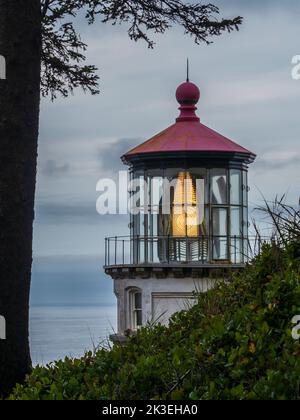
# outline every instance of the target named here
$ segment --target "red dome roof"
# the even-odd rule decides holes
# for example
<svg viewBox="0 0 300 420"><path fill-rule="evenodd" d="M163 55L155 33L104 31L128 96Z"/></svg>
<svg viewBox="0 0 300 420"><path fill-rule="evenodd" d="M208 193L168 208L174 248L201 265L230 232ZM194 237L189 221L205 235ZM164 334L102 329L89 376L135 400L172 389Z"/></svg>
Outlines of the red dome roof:
<svg viewBox="0 0 300 420"><path fill-rule="evenodd" d="M255 154L227 138L202 124L195 113L196 109L196 105L200 98L200 91L196 85L190 82L186 82L179 86L176 93L176 97L181 106L180 107L181 114L177 119L175 124L155 136L147 141L131 150L122 157L125 162L130 161L130 158L139 155L160 153L181 152L231 153L245 154L245 157L250 157L255 158Z"/></svg>
<svg viewBox="0 0 300 420"><path fill-rule="evenodd" d="M187 152L226 152L252 154L250 151L240 146L227 138L198 122L181 121L183 122L178 122L134 149L128 152L124 157L128 157L137 154L149 153L174 152L184 151Z"/></svg>

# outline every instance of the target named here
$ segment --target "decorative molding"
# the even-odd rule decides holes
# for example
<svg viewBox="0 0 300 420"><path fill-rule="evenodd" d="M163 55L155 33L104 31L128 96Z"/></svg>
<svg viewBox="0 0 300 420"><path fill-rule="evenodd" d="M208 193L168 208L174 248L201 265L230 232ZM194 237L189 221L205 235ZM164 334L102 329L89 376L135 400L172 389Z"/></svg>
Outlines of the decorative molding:
<svg viewBox="0 0 300 420"><path fill-rule="evenodd" d="M174 298L181 299L186 299L184 298L191 299L195 299L194 293L192 292L153 292L152 295L152 300L155 299L169 299L167 298L174 299Z"/></svg>
<svg viewBox="0 0 300 420"><path fill-rule="evenodd" d="M142 281L151 278L163 279L168 277L181 278L192 278L196 279L211 278L223 278L225 279L230 278L233 272L238 271L244 268L245 264L219 264L210 264L199 266L191 264L173 265L169 264L161 264L157 267L153 266L133 266L135 265L112 267L105 267L105 273L115 280L128 279L138 279Z"/></svg>

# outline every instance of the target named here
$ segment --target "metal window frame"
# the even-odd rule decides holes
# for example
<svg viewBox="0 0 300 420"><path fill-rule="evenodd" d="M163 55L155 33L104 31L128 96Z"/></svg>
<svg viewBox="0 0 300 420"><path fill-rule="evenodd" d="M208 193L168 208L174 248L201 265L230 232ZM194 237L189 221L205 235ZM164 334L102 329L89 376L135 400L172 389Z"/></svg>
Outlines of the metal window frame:
<svg viewBox="0 0 300 420"><path fill-rule="evenodd" d="M240 248L240 259L243 263L245 259L245 240L248 241L248 220L245 220L244 212L246 208L248 213L248 207L244 205L248 200L247 169L244 167L239 167L212 165L208 167L202 166L198 168L193 165L190 166L187 161L185 165L178 165L171 167L150 168L144 167L131 167L130 172L133 180L136 173L146 181L150 180L158 176L157 171L161 173L163 180L167 170L174 170L190 171L192 175L199 169L199 171L205 171L208 193L205 192L205 200L208 196L209 202L205 202L205 209L209 209L209 213L208 228L208 235L209 243L208 258L214 261L231 261L232 247L232 241L241 240L242 244ZM145 192L144 196L148 198L144 206L145 211L143 215L131 216L130 233L132 240L132 263L142 263L146 264L154 260L154 251L153 246L154 242L146 239L153 236L153 224L154 218L149 216L152 209L151 194L152 182L150 182L149 190ZM218 235L227 240L227 258L223 259L214 259L213 244L213 210L216 208L222 208L227 209L227 235ZM227 204L216 204L212 202L212 172L215 170L224 170L227 180L226 184ZM231 203L231 170L240 170L240 185L240 201L239 205ZM239 235L232 236L231 231L231 211L233 207L240 209L240 215L243 232ZM139 231L141 224L140 217L143 217L143 232L137 232L137 224ZM143 254L143 262L141 259L141 250ZM143 248L139 248L143 242L144 244ZM153 177L153 170L157 173ZM163 232L165 235L165 227L163 227ZM161 236L162 235L157 235L157 239ZM143 241L138 238L144 238Z"/></svg>

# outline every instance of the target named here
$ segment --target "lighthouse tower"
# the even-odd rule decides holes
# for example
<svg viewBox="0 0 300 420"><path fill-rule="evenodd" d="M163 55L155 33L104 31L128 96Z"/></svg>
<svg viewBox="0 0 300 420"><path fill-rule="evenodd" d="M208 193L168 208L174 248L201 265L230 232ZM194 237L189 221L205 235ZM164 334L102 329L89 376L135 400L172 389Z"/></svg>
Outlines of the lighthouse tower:
<svg viewBox="0 0 300 420"><path fill-rule="evenodd" d="M244 267L247 261L248 249L248 186L247 181L248 165L254 161L255 154L202 124L196 113L196 106L200 98L200 92L197 86L188 80L177 88L176 98L180 105L180 114L173 125L127 153L122 157L123 163L129 166L130 180L129 192L132 199L130 233L128 237L106 238L105 272L113 279L118 308L118 332L113 338L117 342L124 340L127 331L136 331L142 326L156 322L167 323L171 315L192 305L194 301L195 291L204 292L213 286L216 280Z"/></svg>

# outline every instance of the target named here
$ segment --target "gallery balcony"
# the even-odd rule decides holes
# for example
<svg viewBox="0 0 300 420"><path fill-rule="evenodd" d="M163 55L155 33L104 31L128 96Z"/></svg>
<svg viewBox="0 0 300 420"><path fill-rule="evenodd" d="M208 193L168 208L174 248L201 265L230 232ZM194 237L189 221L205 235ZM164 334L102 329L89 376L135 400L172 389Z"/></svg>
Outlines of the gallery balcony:
<svg viewBox="0 0 300 420"><path fill-rule="evenodd" d="M262 238L230 236L231 237L218 236L184 237L162 236L141 236L131 237L122 236L120 237L109 237L105 239L105 269L106 273L112 276L121 276L130 274L137 275L139 272L141 276L149 274L166 275L171 274L180 276L188 273L197 275L197 273L202 275L213 271L225 271L238 270L245 267L248 261L255 255L260 252L262 244L267 240Z"/></svg>

